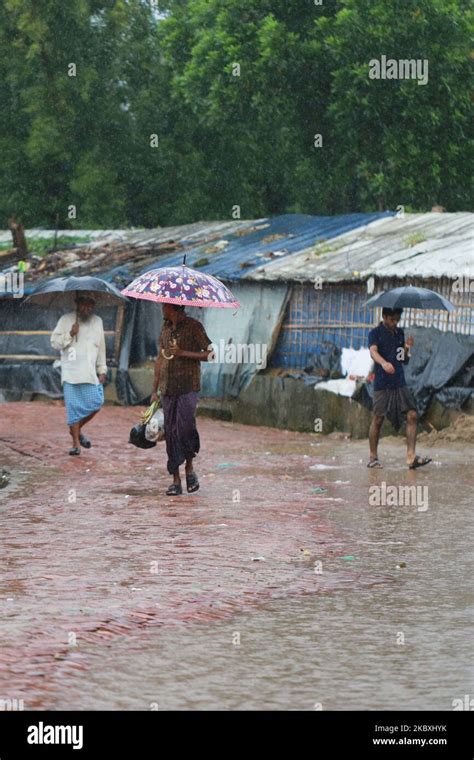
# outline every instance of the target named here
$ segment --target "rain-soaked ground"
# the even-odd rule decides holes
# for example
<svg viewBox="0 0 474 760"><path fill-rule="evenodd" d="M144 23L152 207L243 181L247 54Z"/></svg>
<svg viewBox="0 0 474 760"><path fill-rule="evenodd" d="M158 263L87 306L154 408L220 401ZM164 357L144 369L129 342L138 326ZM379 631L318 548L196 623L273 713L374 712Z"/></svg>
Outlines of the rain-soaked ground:
<svg viewBox="0 0 474 760"><path fill-rule="evenodd" d="M405 468L403 440L382 441L383 471L367 471L367 443L200 419L203 452L198 461L201 491L175 499L162 495L168 482L163 446L144 452L124 443L138 410L107 407L89 427L95 446L77 458L69 458L62 408L37 404L7 404L0 408L0 465L11 471L11 483L0 491L0 524L2 537L0 699L23 699L25 709L453 709L453 700L474 694L470 664L472 645L472 445L458 444L427 450L435 463L413 473Z"/></svg>

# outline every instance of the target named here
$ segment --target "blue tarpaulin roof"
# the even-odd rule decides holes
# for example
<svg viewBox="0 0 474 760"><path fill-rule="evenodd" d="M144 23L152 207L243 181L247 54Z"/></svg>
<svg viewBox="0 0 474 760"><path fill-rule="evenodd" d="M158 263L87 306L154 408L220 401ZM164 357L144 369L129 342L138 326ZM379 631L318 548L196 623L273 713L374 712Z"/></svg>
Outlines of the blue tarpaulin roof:
<svg viewBox="0 0 474 760"><path fill-rule="evenodd" d="M117 232L118 239L125 246L130 239L130 264L133 264L133 247L171 238L181 244L179 250L169 254L157 254L156 261L139 270L140 274L151 269L182 264L184 251L187 265L193 267L200 259L199 270L225 280L232 281L240 280L266 263L282 261L293 254L385 217L393 216L395 212L375 212L371 213L357 213L332 216L314 216L302 214L286 214L275 217L231 223L213 222L154 230ZM124 287L137 276L137 268L125 263L107 269L105 258L103 271L93 273L108 281L115 282L117 286ZM38 285L38 279L32 280L24 273L24 294L29 295ZM0 296L11 296L11 287L7 281L3 282L0 274ZM104 231L104 241L115 240L113 231ZM89 274L86 260L83 266L75 274ZM100 244L100 232L95 230L94 243ZM49 276L59 276L59 272ZM210 263L202 264L205 259ZM196 238L201 239L197 245Z"/></svg>
<svg viewBox="0 0 474 760"><path fill-rule="evenodd" d="M287 214L263 220L256 225L260 228L245 235L241 231L225 236L229 243L224 249L214 252L205 252L211 247L209 243L189 248L186 252L186 265L192 267L200 259L208 259L210 263L199 266L199 270L225 280L238 280L273 257L265 258L265 254L272 252L280 252L275 258L283 258L312 245L332 238L376 220L393 215L393 212L375 212L373 213L358 213L333 216L314 216L299 214ZM183 251L160 257L156 263L145 267L142 272L148 271L156 267L174 266L183 262ZM283 236L275 239L275 235Z"/></svg>

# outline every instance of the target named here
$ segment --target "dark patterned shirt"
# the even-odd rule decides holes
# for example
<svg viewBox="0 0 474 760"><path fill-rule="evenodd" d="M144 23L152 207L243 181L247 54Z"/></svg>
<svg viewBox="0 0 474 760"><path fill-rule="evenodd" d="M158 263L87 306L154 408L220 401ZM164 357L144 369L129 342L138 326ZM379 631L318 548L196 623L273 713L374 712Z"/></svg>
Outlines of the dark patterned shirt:
<svg viewBox="0 0 474 760"><path fill-rule="evenodd" d="M172 359L162 358L161 371L158 388L163 395L178 395L200 390L201 362L195 359L176 356ZM165 321L160 337L159 344L160 352L163 357L162 348L166 355L170 355L171 340L175 339L179 348L186 351L198 352L207 350L211 342L204 329L203 325L196 319L186 316L183 320L178 322L175 331L171 322Z"/></svg>

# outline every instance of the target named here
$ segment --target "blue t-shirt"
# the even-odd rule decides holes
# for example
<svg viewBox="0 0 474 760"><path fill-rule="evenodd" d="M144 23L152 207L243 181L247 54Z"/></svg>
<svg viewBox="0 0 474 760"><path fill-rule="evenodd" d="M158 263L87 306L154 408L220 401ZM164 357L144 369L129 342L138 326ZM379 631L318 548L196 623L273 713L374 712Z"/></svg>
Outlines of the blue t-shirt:
<svg viewBox="0 0 474 760"><path fill-rule="evenodd" d="M368 346L376 345L379 353L385 360L393 365L396 373L392 374L385 372L380 364L375 363L375 370L374 391L389 389L394 389L406 386L403 364L403 353L399 352L401 358L397 358L397 351L405 345L404 331L397 327L393 332L384 326L383 321L369 332L368 342Z"/></svg>

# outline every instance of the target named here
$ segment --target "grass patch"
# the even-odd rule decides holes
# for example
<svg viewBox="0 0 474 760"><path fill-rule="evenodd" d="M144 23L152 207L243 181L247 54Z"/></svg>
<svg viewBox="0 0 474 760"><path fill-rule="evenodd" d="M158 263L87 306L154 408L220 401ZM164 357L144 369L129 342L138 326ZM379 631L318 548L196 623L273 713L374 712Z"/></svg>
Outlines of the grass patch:
<svg viewBox="0 0 474 760"><path fill-rule="evenodd" d="M404 242L407 247L412 247L418 244L426 241L427 239L424 233L420 232L416 232L404 238Z"/></svg>
<svg viewBox="0 0 474 760"><path fill-rule="evenodd" d="M324 254L338 251L339 249L343 247L343 243L332 243L329 241L323 240L315 241L315 246L312 252L313 255L318 256Z"/></svg>
<svg viewBox="0 0 474 760"><path fill-rule="evenodd" d="M54 242L54 238L37 238L27 237L27 242L29 253L43 256L52 250ZM92 238L88 236L63 236L59 235L56 242L56 250L61 250L66 248L88 243ZM4 243L0 243L0 250L7 250L13 247L12 241Z"/></svg>

